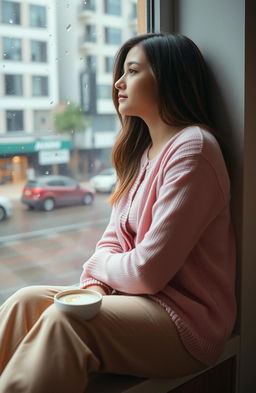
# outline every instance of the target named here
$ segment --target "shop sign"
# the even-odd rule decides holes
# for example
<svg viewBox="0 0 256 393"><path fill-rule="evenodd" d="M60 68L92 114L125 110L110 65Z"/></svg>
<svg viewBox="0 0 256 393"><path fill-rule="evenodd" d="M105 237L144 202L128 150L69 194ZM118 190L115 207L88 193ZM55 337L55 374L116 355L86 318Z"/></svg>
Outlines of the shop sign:
<svg viewBox="0 0 256 393"><path fill-rule="evenodd" d="M39 151L39 164L42 165L46 165L61 164L69 162L70 157L70 153L69 150L65 149L60 149L62 150L55 150L43 151L45 150Z"/></svg>
<svg viewBox="0 0 256 393"><path fill-rule="evenodd" d="M59 140L45 141L39 140L34 142L14 143L1 143L1 140L0 143L0 154L2 155L13 154L17 154L39 152L42 150L66 150L64 149L70 150L72 146L71 141L67 140Z"/></svg>
<svg viewBox="0 0 256 393"><path fill-rule="evenodd" d="M61 147L61 141L57 140L53 140L55 141L38 141L36 142L34 147L35 151L43 150L56 149L60 149Z"/></svg>

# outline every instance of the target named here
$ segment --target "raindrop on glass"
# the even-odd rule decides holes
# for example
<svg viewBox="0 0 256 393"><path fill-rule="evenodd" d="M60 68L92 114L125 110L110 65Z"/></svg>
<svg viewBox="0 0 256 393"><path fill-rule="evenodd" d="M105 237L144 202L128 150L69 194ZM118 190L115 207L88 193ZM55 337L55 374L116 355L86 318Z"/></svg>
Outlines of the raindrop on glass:
<svg viewBox="0 0 256 393"><path fill-rule="evenodd" d="M66 5L66 8L69 8L70 6L70 4L68 2Z"/></svg>
<svg viewBox="0 0 256 393"><path fill-rule="evenodd" d="M4 63L2 67L5 68L6 66Z"/></svg>
<svg viewBox="0 0 256 393"><path fill-rule="evenodd" d="M69 53L69 51L67 50L65 50L65 55L68 55Z"/></svg>
<svg viewBox="0 0 256 393"><path fill-rule="evenodd" d="M8 54L4 52L3 55L3 57L6 57L7 55Z"/></svg>
<svg viewBox="0 0 256 393"><path fill-rule="evenodd" d="M68 33L71 29L71 24L69 24L68 26L67 24L66 30Z"/></svg>
<svg viewBox="0 0 256 393"><path fill-rule="evenodd" d="M45 171L45 175L49 175L49 171Z"/></svg>
<svg viewBox="0 0 256 393"><path fill-rule="evenodd" d="M13 18L10 18L9 21L10 24L13 24L14 20L13 22Z"/></svg>
<svg viewBox="0 0 256 393"><path fill-rule="evenodd" d="M58 62L58 58L55 58L55 61Z"/></svg>
<svg viewBox="0 0 256 393"><path fill-rule="evenodd" d="M68 99L67 104L68 105L70 105L70 101Z"/></svg>
<svg viewBox="0 0 256 393"><path fill-rule="evenodd" d="M51 106L54 102L53 99L52 101L50 101Z"/></svg>

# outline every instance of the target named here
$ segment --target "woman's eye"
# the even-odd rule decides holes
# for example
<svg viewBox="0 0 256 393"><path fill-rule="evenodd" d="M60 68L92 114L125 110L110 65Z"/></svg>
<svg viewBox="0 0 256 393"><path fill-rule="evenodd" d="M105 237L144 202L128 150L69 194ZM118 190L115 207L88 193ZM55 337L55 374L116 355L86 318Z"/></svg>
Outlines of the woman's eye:
<svg viewBox="0 0 256 393"><path fill-rule="evenodd" d="M131 69L128 70L130 74L134 74L138 72L134 69L129 68Z"/></svg>

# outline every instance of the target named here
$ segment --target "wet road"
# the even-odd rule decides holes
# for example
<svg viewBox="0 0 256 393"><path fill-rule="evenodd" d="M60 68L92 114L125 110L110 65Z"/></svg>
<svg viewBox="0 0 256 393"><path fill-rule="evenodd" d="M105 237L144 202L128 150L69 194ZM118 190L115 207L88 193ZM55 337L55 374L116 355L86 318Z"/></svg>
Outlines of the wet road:
<svg viewBox="0 0 256 393"><path fill-rule="evenodd" d="M0 223L0 242L9 241L13 239L37 236L42 235L50 231L58 232L66 230L87 228L91 226L92 230L95 224L98 228L98 223L102 223L103 227L107 224L111 209L108 203L108 194L96 194L94 202L91 206L80 206L64 207L58 208L51 212L29 210L18 200L13 201L13 216L10 218Z"/></svg>
<svg viewBox="0 0 256 393"><path fill-rule="evenodd" d="M60 208L50 212L30 211L18 201L14 201L14 209L13 216L9 219L0 223L0 305L13 293L18 289L27 285L41 284L54 285L70 285L79 282L79 278L82 271L82 265L93 253L97 242L100 238L107 224L110 213L110 207L107 202L108 195L97 195L92 206L77 206Z"/></svg>

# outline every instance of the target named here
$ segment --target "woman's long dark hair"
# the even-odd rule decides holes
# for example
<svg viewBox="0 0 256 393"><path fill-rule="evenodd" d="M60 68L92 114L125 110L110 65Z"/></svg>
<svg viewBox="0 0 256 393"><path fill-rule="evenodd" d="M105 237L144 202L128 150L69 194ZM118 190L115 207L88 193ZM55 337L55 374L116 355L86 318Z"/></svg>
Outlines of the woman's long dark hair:
<svg viewBox="0 0 256 393"><path fill-rule="evenodd" d="M117 80L122 76L124 63L129 50L136 45L142 47L154 74L158 88L159 104L159 112L163 121L171 126L184 127L196 124L201 124L211 129L213 125L210 118L207 69L203 58L197 46L188 37L178 34L150 33L133 37L122 46L116 56L114 68L113 88L112 93L113 101L121 123L121 130L113 148L112 155L113 165L117 172L118 182L117 188L110 198L110 202L114 204L130 189L137 175L142 155L146 148L151 144L151 140L147 125L141 118L133 116L121 116L118 110L118 92L114 85Z"/></svg>

